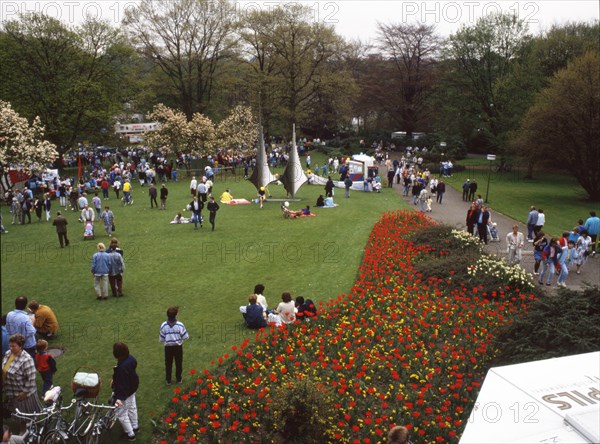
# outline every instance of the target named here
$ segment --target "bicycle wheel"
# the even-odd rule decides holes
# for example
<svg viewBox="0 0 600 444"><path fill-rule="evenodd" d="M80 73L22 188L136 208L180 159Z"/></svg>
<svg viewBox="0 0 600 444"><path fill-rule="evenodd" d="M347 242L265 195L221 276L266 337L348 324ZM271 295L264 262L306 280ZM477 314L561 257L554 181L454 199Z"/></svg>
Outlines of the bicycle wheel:
<svg viewBox="0 0 600 444"><path fill-rule="evenodd" d="M42 444L67 444L68 440L68 435L64 431L55 429L50 431L44 436L42 440Z"/></svg>
<svg viewBox="0 0 600 444"><path fill-rule="evenodd" d="M116 423L118 418L116 412L116 408L115 410L111 410L106 414L105 421L105 425L107 430L111 430L114 426Z"/></svg>
<svg viewBox="0 0 600 444"><path fill-rule="evenodd" d="M94 425L96 414L94 411L84 411L77 419L76 417L77 424L73 431L74 434L80 437L86 436L92 429Z"/></svg>
<svg viewBox="0 0 600 444"><path fill-rule="evenodd" d="M85 444L99 444L100 442L101 433L102 433L101 427L96 426L92 431L86 438Z"/></svg>

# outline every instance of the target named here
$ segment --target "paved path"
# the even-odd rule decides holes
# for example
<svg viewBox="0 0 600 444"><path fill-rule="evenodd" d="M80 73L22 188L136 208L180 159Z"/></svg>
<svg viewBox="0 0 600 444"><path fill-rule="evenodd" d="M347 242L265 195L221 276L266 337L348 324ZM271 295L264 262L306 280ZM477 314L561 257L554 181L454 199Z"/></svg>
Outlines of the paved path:
<svg viewBox="0 0 600 444"><path fill-rule="evenodd" d="M469 202L464 202L460 193L447 184L442 205L436 203L434 196L432 206L432 212L427 214L434 220L466 231L466 216L469 206ZM506 250L507 246L505 241L507 233L511 231L514 224L518 223L521 231L526 237L528 228L524 225L493 210L490 219L496 223L499 232L500 242L491 242L485 247L485 251L490 254L494 254L501 257L507 257ZM596 255L593 259L590 255L586 264L582 266L580 275L575 274L575 266L571 265L569 276L566 283L568 288L580 289L584 283L600 285L600 255ZM533 273L534 261L532 244L526 241L521 264L528 272ZM402 185L394 184L394 188L403 199L413 207L412 196L402 197ZM543 287L555 289L556 277L553 281L553 287Z"/></svg>

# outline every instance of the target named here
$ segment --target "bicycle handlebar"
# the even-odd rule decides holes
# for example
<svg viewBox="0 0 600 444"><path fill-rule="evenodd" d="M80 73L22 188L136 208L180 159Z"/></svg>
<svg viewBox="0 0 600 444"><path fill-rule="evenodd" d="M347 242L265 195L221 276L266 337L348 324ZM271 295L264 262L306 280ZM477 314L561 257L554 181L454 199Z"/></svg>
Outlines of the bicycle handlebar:
<svg viewBox="0 0 600 444"><path fill-rule="evenodd" d="M15 411L14 416L20 417L24 419L35 418L39 417L46 416L53 413L56 409L57 404L55 403L50 407L44 407L41 412L36 412L30 413L22 412L17 408ZM70 408L75 404L75 400L72 400L68 406L64 407L60 407L60 410L66 410Z"/></svg>
<svg viewBox="0 0 600 444"><path fill-rule="evenodd" d="M114 409L118 408L115 406L107 405L101 404L103 405L97 405L90 402L82 404L83 407L103 408L106 409Z"/></svg>

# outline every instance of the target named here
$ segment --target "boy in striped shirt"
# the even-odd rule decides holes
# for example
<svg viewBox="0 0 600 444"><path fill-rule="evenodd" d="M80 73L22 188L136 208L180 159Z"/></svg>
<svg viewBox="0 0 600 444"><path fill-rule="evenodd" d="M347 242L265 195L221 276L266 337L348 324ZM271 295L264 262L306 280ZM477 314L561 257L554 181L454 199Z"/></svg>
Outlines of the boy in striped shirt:
<svg viewBox="0 0 600 444"><path fill-rule="evenodd" d="M167 321L163 322L160 328L160 335L159 340L164 345L165 353L166 384L170 386L171 382L173 361L175 361L175 370L177 383L182 383L183 341L189 339L187 330L182 322L177 321L178 307L174 306L167 309Z"/></svg>

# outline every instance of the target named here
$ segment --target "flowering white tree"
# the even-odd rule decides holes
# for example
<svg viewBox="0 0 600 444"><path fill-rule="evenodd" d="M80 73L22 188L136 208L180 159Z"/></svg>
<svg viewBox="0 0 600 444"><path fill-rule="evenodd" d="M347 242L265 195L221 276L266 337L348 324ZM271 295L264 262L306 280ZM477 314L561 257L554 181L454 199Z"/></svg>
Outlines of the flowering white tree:
<svg viewBox="0 0 600 444"><path fill-rule="evenodd" d="M35 118L31 126L26 118L22 117L14 110L9 102L0 101L0 167L4 170L11 168L16 168L28 170L35 170L55 160L58 155L55 145L44 139L44 128L41 124L39 117Z"/></svg>
<svg viewBox="0 0 600 444"><path fill-rule="evenodd" d="M160 127L158 131L149 132L145 135L147 144L151 146L159 147L171 153L182 152L199 156L207 155L214 144L215 136L215 128L213 122L207 117L199 113L194 113L190 122L183 112L174 110L162 104L157 104L149 115L150 119L159 123Z"/></svg>
<svg viewBox="0 0 600 444"><path fill-rule="evenodd" d="M220 146L227 148L239 148L247 150L252 149L258 136L258 128L252 112L251 108L238 105L233 109L229 115L218 124L216 132L217 142Z"/></svg>

